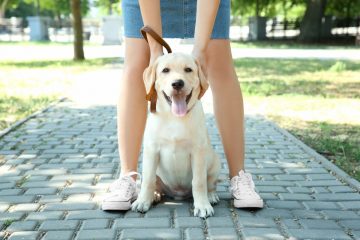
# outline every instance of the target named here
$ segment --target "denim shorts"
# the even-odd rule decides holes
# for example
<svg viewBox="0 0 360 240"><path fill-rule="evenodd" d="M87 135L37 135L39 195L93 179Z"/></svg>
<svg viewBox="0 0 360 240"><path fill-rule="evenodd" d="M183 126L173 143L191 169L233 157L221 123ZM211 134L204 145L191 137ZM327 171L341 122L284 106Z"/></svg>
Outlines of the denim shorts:
<svg viewBox="0 0 360 240"><path fill-rule="evenodd" d="M162 36L165 38L193 38L194 34L196 14L196 0L160 0L162 24ZM138 1L139 0L122 0L122 11L124 19L124 36L130 38L142 38L140 31L144 24L143 23ZM230 0L220 0L220 4L211 37L213 39L229 39L230 13Z"/></svg>

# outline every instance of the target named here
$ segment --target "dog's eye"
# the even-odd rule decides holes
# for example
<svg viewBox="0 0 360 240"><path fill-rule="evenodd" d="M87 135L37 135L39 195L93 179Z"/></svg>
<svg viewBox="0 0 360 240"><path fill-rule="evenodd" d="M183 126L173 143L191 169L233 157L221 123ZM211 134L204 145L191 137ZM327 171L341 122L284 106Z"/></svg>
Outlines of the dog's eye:
<svg viewBox="0 0 360 240"><path fill-rule="evenodd" d="M193 70L191 68L187 67L183 70L186 72L192 72Z"/></svg>
<svg viewBox="0 0 360 240"><path fill-rule="evenodd" d="M161 71L164 73L167 73L171 70L169 68L165 68Z"/></svg>

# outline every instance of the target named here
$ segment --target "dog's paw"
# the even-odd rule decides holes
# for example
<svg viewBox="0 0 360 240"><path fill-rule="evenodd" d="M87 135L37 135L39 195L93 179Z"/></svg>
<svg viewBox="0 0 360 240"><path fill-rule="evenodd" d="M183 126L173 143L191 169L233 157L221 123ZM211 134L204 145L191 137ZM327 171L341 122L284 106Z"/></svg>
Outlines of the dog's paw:
<svg viewBox="0 0 360 240"><path fill-rule="evenodd" d="M138 212L147 212L150 208L152 203L153 202L149 201L144 200L146 201L139 199L138 199L132 203L132 210Z"/></svg>
<svg viewBox="0 0 360 240"><path fill-rule="evenodd" d="M205 218L214 215L214 210L210 203L206 203L204 204L194 204L194 216L199 216L197 217Z"/></svg>
<svg viewBox="0 0 360 240"><path fill-rule="evenodd" d="M216 192L214 190L213 192L209 192L208 195L208 197L210 204L215 204L219 202L220 200Z"/></svg>

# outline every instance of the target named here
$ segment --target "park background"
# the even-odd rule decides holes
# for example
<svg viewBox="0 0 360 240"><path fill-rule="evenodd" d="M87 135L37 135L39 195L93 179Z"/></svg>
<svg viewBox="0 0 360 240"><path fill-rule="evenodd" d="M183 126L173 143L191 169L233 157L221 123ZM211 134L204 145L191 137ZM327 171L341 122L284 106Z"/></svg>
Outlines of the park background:
<svg viewBox="0 0 360 240"><path fill-rule="evenodd" d="M260 114L273 121L290 132L355 178L360 181L360 48L360 0L232 0L232 11L231 42L234 55L234 62L244 96L246 112ZM120 1L114 0L81 1L77 0L0 0L0 132L5 133L20 120L64 97L96 101L107 99L116 104L117 84L120 80L123 61L123 44ZM188 50L191 46L191 40L181 41L171 41L177 50Z"/></svg>

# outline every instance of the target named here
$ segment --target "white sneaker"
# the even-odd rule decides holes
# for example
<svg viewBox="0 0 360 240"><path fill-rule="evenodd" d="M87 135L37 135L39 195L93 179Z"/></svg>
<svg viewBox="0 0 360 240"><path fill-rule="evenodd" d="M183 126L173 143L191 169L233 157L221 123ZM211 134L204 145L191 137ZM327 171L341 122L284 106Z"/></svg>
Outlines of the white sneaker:
<svg viewBox="0 0 360 240"><path fill-rule="evenodd" d="M256 191L255 190L255 186L250 173L245 173L242 169L237 176L234 176L231 180L230 192L234 198L234 207L239 208L263 208L263 201Z"/></svg>
<svg viewBox="0 0 360 240"><path fill-rule="evenodd" d="M111 184L109 189L110 191L104 198L102 202L102 210L130 210L132 202L136 200L138 193L136 182L132 177L134 175L141 175L136 172L131 172L126 175L122 176Z"/></svg>

